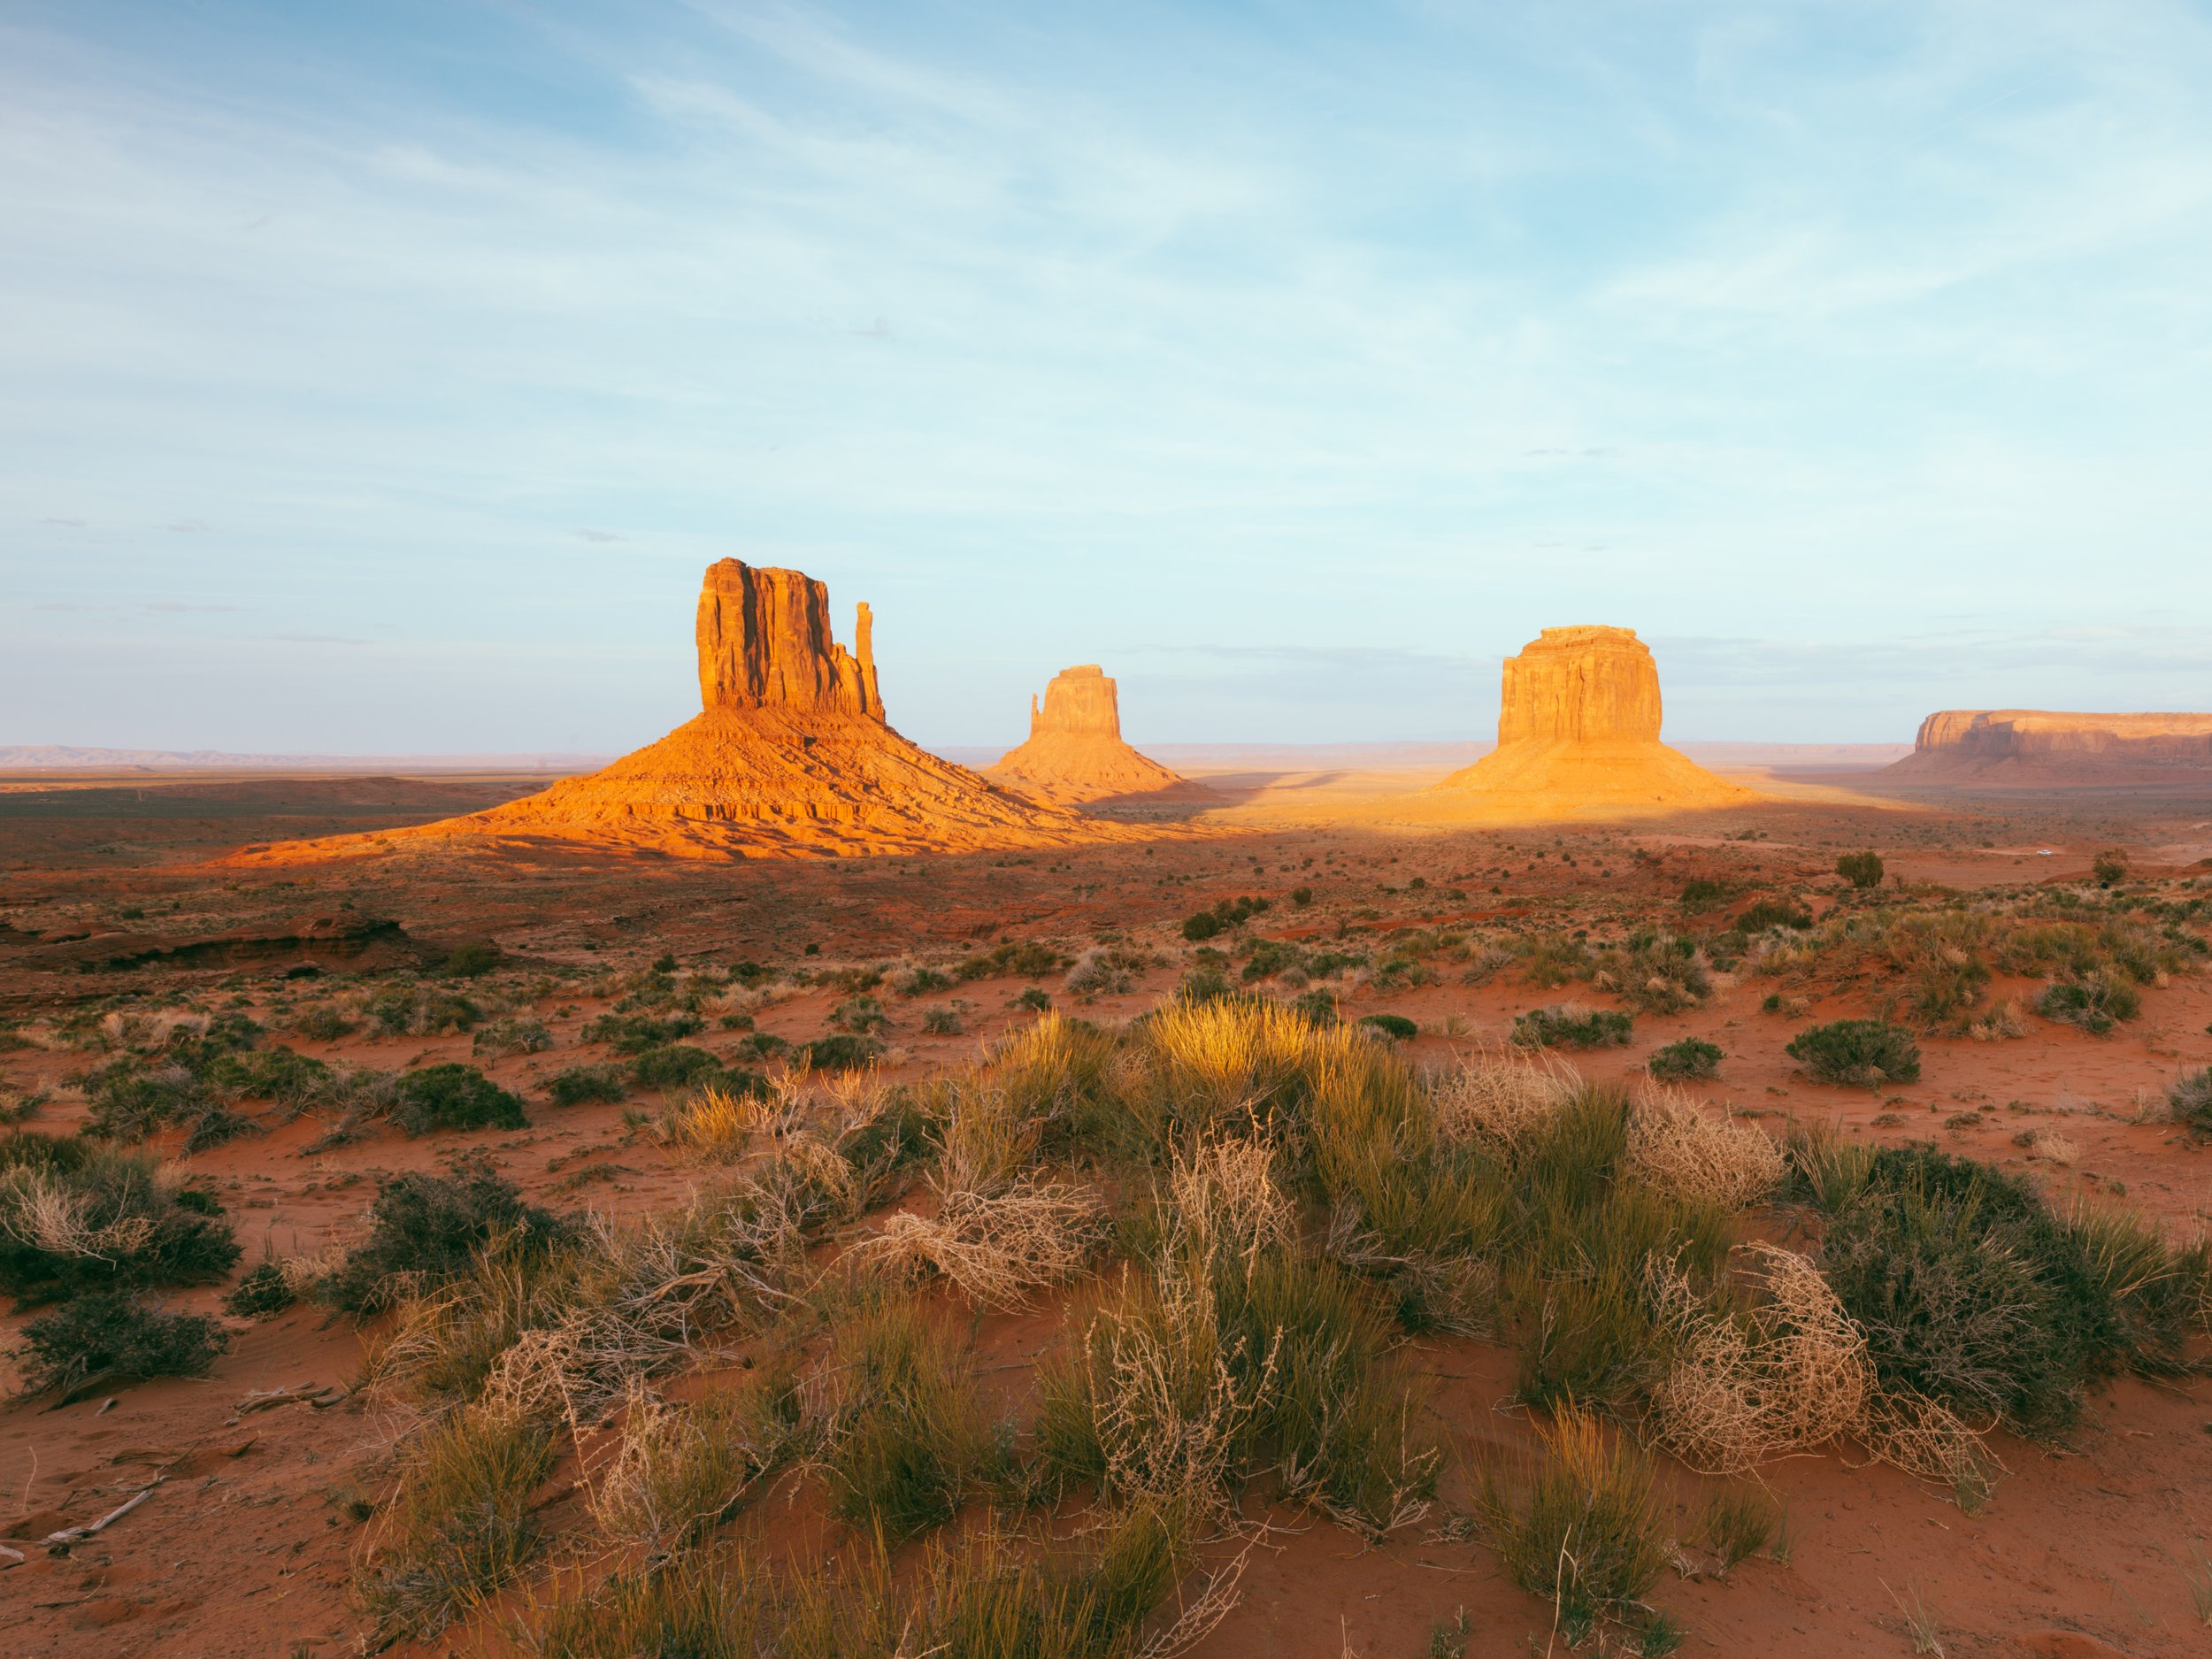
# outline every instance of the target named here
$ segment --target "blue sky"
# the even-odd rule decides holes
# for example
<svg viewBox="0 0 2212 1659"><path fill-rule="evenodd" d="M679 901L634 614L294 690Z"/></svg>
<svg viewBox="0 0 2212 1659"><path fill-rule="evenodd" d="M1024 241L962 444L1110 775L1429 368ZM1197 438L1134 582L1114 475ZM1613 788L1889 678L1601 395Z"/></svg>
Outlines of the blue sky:
<svg viewBox="0 0 2212 1659"><path fill-rule="evenodd" d="M1070 662L1105 663L1139 741L1450 739L1494 728L1498 660L1548 624L1632 625L1658 652L1674 739L1901 740L1936 706L2212 707L2212 11L2154 0L1318 4L541 4L509 0L259 4L11 1L0 22L0 741L325 751L618 750L653 738L696 708L688 631L700 568L721 555L796 566L872 604L893 722L926 743L1017 741L1031 692Z"/></svg>

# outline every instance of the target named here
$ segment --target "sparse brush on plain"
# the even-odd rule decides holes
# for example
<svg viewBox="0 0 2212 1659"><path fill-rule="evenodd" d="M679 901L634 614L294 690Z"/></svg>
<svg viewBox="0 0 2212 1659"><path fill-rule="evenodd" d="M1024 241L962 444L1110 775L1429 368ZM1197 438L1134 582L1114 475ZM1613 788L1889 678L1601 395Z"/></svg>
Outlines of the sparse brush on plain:
<svg viewBox="0 0 2212 1659"><path fill-rule="evenodd" d="M1786 1047L1786 1053L1801 1064L1807 1074L1816 1080L1872 1088L1895 1083L1917 1081L1921 1063L1918 1045L1906 1029L1878 1019L1844 1019L1800 1032Z"/></svg>
<svg viewBox="0 0 2212 1659"><path fill-rule="evenodd" d="M85 1387L173 1376L203 1376L229 1342L218 1320L205 1316L167 1312L120 1291L81 1294L58 1309L28 1322L23 1331L24 1343L13 1355L28 1394L56 1390L65 1396Z"/></svg>
<svg viewBox="0 0 2212 1659"><path fill-rule="evenodd" d="M241 1253L227 1219L186 1196L152 1158L77 1140L18 1133L0 1140L0 1288L24 1303L51 1300L92 1290L208 1282L227 1272Z"/></svg>
<svg viewBox="0 0 2212 1659"><path fill-rule="evenodd" d="M820 1460L829 1484L834 1512L895 1543L950 1518L968 1493L1010 1472L1010 1453L984 1411L967 1345L945 1325L912 1302L892 1302L855 1312L836 1333L835 1363L823 1379L829 1396L819 1411Z"/></svg>
<svg viewBox="0 0 2212 1659"><path fill-rule="evenodd" d="M474 1066L449 1061L427 1066L400 1077L392 1113L394 1122L411 1136L447 1129L517 1128L528 1126L519 1098L495 1084Z"/></svg>
<svg viewBox="0 0 2212 1659"><path fill-rule="evenodd" d="M1660 1443L1690 1466L1708 1473L1740 1473L1774 1458L1817 1449L1861 1425L1875 1379L1865 1340L1810 1259L1771 1244L1744 1247L1741 1253L1749 1265L1747 1305L1739 1309L1700 1296L1679 1270L1655 1259L1650 1265L1652 1302L1672 1336L1672 1364L1653 1391L1652 1412Z"/></svg>
<svg viewBox="0 0 2212 1659"><path fill-rule="evenodd" d="M522 1249L550 1244L565 1233L566 1225L548 1212L523 1202L515 1186L496 1174L487 1160L457 1159L447 1175L407 1172L384 1184L369 1210L369 1233L323 1284L321 1294L334 1306L365 1315L469 1271L479 1254L499 1240Z"/></svg>
<svg viewBox="0 0 2212 1659"><path fill-rule="evenodd" d="M1777 1187L1786 1171L1783 1155L1772 1140L1755 1125L1706 1112L1692 1096L1679 1090L1647 1083L1639 1092L1630 1118L1624 1173L1655 1189L1683 1198L1740 1208L1761 1201Z"/></svg>
<svg viewBox="0 0 2212 1659"><path fill-rule="evenodd" d="M1575 1646L1609 1622L1642 1627L1652 1615L1641 1600L1671 1563L1673 1552L1660 1517L1651 1459L1586 1411L1568 1405L1539 1431L1540 1450L1523 1460L1494 1462L1479 1471L1478 1514L1509 1576L1522 1588L1555 1604L1560 1634Z"/></svg>
<svg viewBox="0 0 2212 1659"><path fill-rule="evenodd" d="M1517 1148L1550 1122L1580 1081L1571 1067L1549 1056L1508 1049L1479 1052L1439 1082L1434 1090L1434 1110L1438 1129L1454 1140L1484 1139L1502 1148Z"/></svg>
<svg viewBox="0 0 2212 1659"><path fill-rule="evenodd" d="M2212 1066L2179 1077L2168 1092L2168 1106L2171 1120L2185 1127L2195 1137L2212 1137Z"/></svg>
<svg viewBox="0 0 2212 1659"><path fill-rule="evenodd" d="M1718 1045L1696 1038L1685 1038L1655 1050L1646 1062L1647 1073L1655 1080L1671 1084L1707 1079L1715 1077L1724 1053Z"/></svg>
<svg viewBox="0 0 2212 1659"><path fill-rule="evenodd" d="M1725 1580L1736 1566L1764 1548L1775 1535L1781 1520L1780 1508L1768 1491L1753 1485L1732 1485L1711 1494L1701 1517L1701 1539L1714 1557L1716 1576Z"/></svg>
<svg viewBox="0 0 2212 1659"><path fill-rule="evenodd" d="M2015 999L2008 997L2000 1000L1968 1025L1967 1034L1976 1041L1994 1041L2016 1040L2028 1036L2031 1028L2024 1014Z"/></svg>
<svg viewBox="0 0 2212 1659"><path fill-rule="evenodd" d="M704 1162L728 1163L741 1158L767 1119L768 1107L759 1095L708 1085L664 1104L654 1125L660 1141L685 1156Z"/></svg>
<svg viewBox="0 0 2212 1659"><path fill-rule="evenodd" d="M1094 1193L1071 1185L1025 1174L986 1192L965 1187L937 1187L933 1214L901 1210L888 1217L879 1230L849 1247L842 1260L852 1267L910 1279L933 1271L950 1279L978 1306L1002 1310L1019 1306L1035 1286L1062 1282L1075 1273L1102 1237L1103 1209Z"/></svg>
<svg viewBox="0 0 2212 1659"><path fill-rule="evenodd" d="M493 1407L471 1406L450 1413L425 1430L419 1443L409 1448L400 1482L355 1565L355 1594L386 1644L402 1636L433 1637L450 1620L509 1585L535 1553L541 1532L529 1499L554 1466L554 1441L550 1426Z"/></svg>
<svg viewBox="0 0 2212 1659"><path fill-rule="evenodd" d="M618 1448L590 1480L590 1502L602 1531L611 1540L641 1549L649 1561L658 1561L700 1542L753 1494L763 1477L780 1466L795 1450L800 1430L799 1399L793 1374L780 1367L754 1376L743 1388L715 1391L687 1405L664 1402L634 1379L627 1396Z"/></svg>
<svg viewBox="0 0 2212 1659"><path fill-rule="evenodd" d="M1569 1002L1532 1010L1515 1018L1511 1039L1515 1044L1531 1048L1592 1048L1625 1045L1631 1041L1633 1023L1630 1014L1616 1010L1588 1009Z"/></svg>
<svg viewBox="0 0 2212 1659"><path fill-rule="evenodd" d="M2072 1422L2084 1386L2125 1365L2162 1363L2164 1357L2126 1317L2079 1232L2068 1228L2025 1184L1987 1166L1924 1148L1876 1148L1858 1194L1831 1212L1822 1249L1823 1266L1844 1308L1864 1332L1883 1393L1902 1399L1926 1398L1966 1421L1998 1419L2031 1435L2056 1433Z"/></svg>
<svg viewBox="0 0 2212 1659"><path fill-rule="evenodd" d="M2094 969L2086 973L2053 982L2039 996L2035 1010L2046 1018L2074 1025L2100 1037L2109 1033L2116 1022L2132 1019L2141 1012L2140 995L2124 974Z"/></svg>

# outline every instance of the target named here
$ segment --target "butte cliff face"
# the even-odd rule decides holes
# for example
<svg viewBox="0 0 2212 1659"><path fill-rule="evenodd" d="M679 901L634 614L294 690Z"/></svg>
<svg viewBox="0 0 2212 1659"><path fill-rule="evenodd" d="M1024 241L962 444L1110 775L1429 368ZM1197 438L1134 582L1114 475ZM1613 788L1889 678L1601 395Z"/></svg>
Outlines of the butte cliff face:
<svg viewBox="0 0 2212 1659"><path fill-rule="evenodd" d="M1471 817L1526 818L1615 816L1736 803L1756 798L1660 742L1662 700L1655 661L1631 628L1583 626L1542 629L1540 637L1503 664L1498 749L1484 759L1446 778L1432 793L1440 805Z"/></svg>
<svg viewBox="0 0 2212 1659"><path fill-rule="evenodd" d="M1890 775L1909 779L2002 784L2200 782L2212 776L2212 713L2085 713L2012 709L1938 711L1922 722L1913 754L1886 770Z"/></svg>
<svg viewBox="0 0 2212 1659"><path fill-rule="evenodd" d="M869 608L859 606L855 651L833 639L826 587L795 571L757 568L726 558L707 569L698 605L695 634L703 712L665 737L590 775L565 780L541 793L494 809L412 829L257 849L254 861L283 862L442 842L565 845L697 857L839 856L1064 845L1132 833L1089 822L1059 806L1005 790L975 772L922 750L887 725L872 657Z"/></svg>
<svg viewBox="0 0 2212 1659"><path fill-rule="evenodd" d="M1148 797L1156 800L1204 796L1208 792L1133 749L1120 736L1117 683L1094 664L1064 669L1049 682L1041 704L1033 695L1029 739L988 769L985 775L1012 788L1054 803L1090 804Z"/></svg>

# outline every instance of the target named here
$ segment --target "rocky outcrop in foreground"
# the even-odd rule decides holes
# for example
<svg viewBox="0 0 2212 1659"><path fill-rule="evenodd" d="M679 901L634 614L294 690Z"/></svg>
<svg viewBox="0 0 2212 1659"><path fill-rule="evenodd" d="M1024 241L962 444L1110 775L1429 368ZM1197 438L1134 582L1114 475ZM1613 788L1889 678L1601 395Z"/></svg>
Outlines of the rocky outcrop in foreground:
<svg viewBox="0 0 2212 1659"><path fill-rule="evenodd" d="M1663 708L1655 661L1632 629L1597 626L1548 628L1503 666L1498 749L1478 763L1448 776L1431 792L1438 809L1456 817L1503 819L1624 816L1745 803L1757 797L1723 780L1659 741Z"/></svg>
<svg viewBox="0 0 2212 1659"><path fill-rule="evenodd" d="M248 861L278 863L447 844L561 846L697 857L818 856L1067 845L1131 833L1088 821L1056 804L1004 790L974 772L924 751L887 725L872 660L869 608L859 607L856 653L833 640L825 586L793 570L758 569L726 558L707 569L697 612L696 640L703 713L663 739L600 770L499 807L411 829L250 849Z"/></svg>
<svg viewBox="0 0 2212 1659"><path fill-rule="evenodd" d="M1120 736L1117 682L1094 664L1064 669L1049 682L1041 703L1033 695L1029 740L1003 757L984 774L1010 787L1048 801L1074 804L1205 798L1209 792L1133 749Z"/></svg>
<svg viewBox="0 0 2212 1659"><path fill-rule="evenodd" d="M2212 775L2212 713L2086 713L2010 709L1941 710L1922 722L1913 754L1886 770L1889 775L1909 779L2004 783L2199 782Z"/></svg>

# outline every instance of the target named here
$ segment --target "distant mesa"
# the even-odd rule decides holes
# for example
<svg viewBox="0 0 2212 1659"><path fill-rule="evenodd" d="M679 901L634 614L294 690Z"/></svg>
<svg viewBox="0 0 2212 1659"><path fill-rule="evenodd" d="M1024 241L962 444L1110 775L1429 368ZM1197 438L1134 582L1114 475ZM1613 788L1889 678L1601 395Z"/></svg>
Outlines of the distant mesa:
<svg viewBox="0 0 2212 1659"><path fill-rule="evenodd" d="M817 856L1068 845L1133 833L1002 788L974 772L926 752L887 725L872 648L872 612L859 606L854 651L834 641L825 585L795 571L754 567L726 557L706 570L695 626L703 713L662 739L598 771L495 808L419 827L254 849L247 857L263 863L422 848L428 843L538 843L695 857Z"/></svg>
<svg viewBox="0 0 2212 1659"><path fill-rule="evenodd" d="M2212 776L2212 713L2087 713L2009 709L1944 710L1930 715L1920 726L1913 754L1886 769L1886 775L1907 780L1996 784L2202 782Z"/></svg>
<svg viewBox="0 0 2212 1659"><path fill-rule="evenodd" d="M1206 799L1212 793L1152 760L1124 741L1120 733L1117 682L1094 664L1065 668L1048 683L1041 705L1033 695L1029 738L987 770L987 778L1048 802L1086 805L1139 800Z"/></svg>
<svg viewBox="0 0 2212 1659"><path fill-rule="evenodd" d="M1445 778L1432 792L1482 816L1554 817L1624 815L1740 803L1758 797L1721 779L1660 741L1662 706L1657 669L1649 649L1631 629L1601 626L1550 627L1504 664L1497 749L1490 756Z"/></svg>

